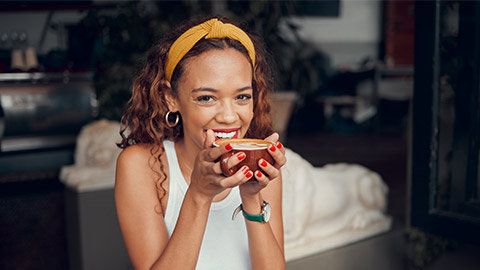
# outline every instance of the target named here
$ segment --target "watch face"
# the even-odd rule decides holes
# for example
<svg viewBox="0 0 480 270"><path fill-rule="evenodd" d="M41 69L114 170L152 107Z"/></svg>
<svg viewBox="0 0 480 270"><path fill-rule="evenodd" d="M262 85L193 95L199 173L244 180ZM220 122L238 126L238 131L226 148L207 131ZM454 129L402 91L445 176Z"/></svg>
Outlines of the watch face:
<svg viewBox="0 0 480 270"><path fill-rule="evenodd" d="M264 222L268 222L270 218L271 214L271 212L270 205L267 203L265 203L264 211L263 212L264 218Z"/></svg>

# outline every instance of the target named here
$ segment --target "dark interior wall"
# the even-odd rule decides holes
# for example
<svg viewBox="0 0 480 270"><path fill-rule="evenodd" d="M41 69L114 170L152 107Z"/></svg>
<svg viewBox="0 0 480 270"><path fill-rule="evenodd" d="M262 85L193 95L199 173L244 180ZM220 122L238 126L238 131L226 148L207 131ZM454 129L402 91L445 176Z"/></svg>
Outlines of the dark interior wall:
<svg viewBox="0 0 480 270"><path fill-rule="evenodd" d="M56 269L61 270L68 269L65 217L64 192L64 186L58 182L58 179L47 179L36 182L22 182L2 184L0 190L0 269L27 269L31 270Z"/></svg>

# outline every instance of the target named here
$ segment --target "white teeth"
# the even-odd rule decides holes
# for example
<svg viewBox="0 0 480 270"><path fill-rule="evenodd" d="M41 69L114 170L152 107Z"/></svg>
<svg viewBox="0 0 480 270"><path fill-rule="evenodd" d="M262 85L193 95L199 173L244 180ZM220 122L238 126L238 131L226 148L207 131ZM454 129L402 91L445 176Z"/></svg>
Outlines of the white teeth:
<svg viewBox="0 0 480 270"><path fill-rule="evenodd" d="M229 139L233 138L236 133L236 131L234 131L229 133L221 132L214 132L215 136L222 139Z"/></svg>

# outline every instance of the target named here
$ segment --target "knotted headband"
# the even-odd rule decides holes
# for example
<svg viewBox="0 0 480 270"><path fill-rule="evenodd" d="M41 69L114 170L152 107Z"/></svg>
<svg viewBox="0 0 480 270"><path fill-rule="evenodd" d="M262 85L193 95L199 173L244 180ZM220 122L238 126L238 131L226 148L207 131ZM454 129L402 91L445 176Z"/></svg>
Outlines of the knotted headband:
<svg viewBox="0 0 480 270"><path fill-rule="evenodd" d="M254 46L251 40L245 32L236 26L232 24L222 22L217 19L212 19L191 28L181 35L172 45L169 51L165 67L166 79L170 82L175 67L194 45L203 38L207 39L210 38L230 38L239 41L246 49L252 62L252 65L255 66L255 51Z"/></svg>

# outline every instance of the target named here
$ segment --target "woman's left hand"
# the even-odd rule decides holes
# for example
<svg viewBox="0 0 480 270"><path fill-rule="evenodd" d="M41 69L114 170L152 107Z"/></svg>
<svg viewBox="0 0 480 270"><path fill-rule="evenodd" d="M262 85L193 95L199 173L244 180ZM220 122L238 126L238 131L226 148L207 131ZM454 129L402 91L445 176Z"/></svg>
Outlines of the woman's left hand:
<svg viewBox="0 0 480 270"><path fill-rule="evenodd" d="M258 163L262 170L258 170L254 172L254 180L253 178L249 181L245 183L240 185L240 194L243 196L250 196L258 194L260 191L268 185L270 181L272 181L281 176L280 169L286 162L285 152L285 148L278 140L279 136L278 133L275 133L264 139L272 142L272 146L268 147L268 151L275 161L273 165L269 163L264 159L260 159Z"/></svg>

